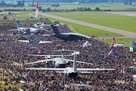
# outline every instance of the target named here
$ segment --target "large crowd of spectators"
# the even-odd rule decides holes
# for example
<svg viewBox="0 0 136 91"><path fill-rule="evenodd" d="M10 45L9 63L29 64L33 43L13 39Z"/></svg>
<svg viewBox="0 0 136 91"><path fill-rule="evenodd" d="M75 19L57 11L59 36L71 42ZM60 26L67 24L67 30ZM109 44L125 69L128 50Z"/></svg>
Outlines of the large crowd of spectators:
<svg viewBox="0 0 136 91"><path fill-rule="evenodd" d="M24 90L25 91L78 91L73 87L68 84L74 83L75 84L87 84L91 86L94 90L95 91L136 91L136 84L134 80L133 82L133 75L136 71L128 68L133 65L133 61L136 57L135 53L129 52L128 48L127 47L123 48L115 48L115 51L116 55L108 55L109 50L110 52L110 47L109 45L102 42L94 39L90 39L92 42L92 46L87 47L83 47L83 45L86 41L87 40L71 41L65 42L53 36L44 36L40 35L42 41L43 40L53 41L53 43L49 44L43 44L33 45L26 43L22 43L18 41L16 35L11 35L13 34L7 30L12 29L16 27L13 25L0 25L0 67L4 70L8 71L10 69L13 75L8 79L4 79L5 83L9 82L7 83L22 84L19 88L5 88L5 91L19 91L19 89L20 88ZM29 56L26 54L32 54L37 53L40 49L40 54L44 54L53 55L58 54L59 56L62 52L57 52L52 50L59 50L57 49L62 49L75 50L80 52L80 54L76 56L76 60L91 63L94 65L81 64L77 64L78 67L83 68L110 68L117 69L114 71L97 71L90 74L84 74L79 76L79 78L75 79L70 78L61 73L57 73L53 71L38 71L26 70L25 67L42 67L47 65L48 64L41 63L33 65L25 65L26 63L33 62L41 58ZM68 32L71 30L65 25L63 25L59 27L59 28L61 32ZM49 34L53 33L51 28L49 26L48 28L50 32L44 32ZM87 89L89 88L85 88L81 91L91 91ZM65 52L65 54L69 54L72 52ZM69 59L73 59L72 57L68 57ZM24 83L20 83L20 81L24 81ZM19 64L21 65L14 64L15 62Z"/></svg>

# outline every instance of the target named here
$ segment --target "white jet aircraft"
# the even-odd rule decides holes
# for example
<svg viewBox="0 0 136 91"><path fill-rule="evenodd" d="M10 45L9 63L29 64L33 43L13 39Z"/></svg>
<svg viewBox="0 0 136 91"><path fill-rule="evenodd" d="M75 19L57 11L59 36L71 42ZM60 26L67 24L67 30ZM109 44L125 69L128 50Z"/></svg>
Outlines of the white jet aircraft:
<svg viewBox="0 0 136 91"><path fill-rule="evenodd" d="M74 55L73 54L69 55L64 55L63 52L66 51L73 51L71 50L67 50L61 49L63 50L53 50L56 51L63 51L61 55L33 55L29 54L29 56L34 56L41 57L45 57L46 60L39 60L35 62L27 63L28 64L33 64L45 62L53 62L53 65L56 67L60 67L58 68L62 67L65 67L67 63L68 65L69 62L73 62L73 60L63 58L65 57L63 56L69 56L69 57ZM78 51L78 54L77 53L77 51L75 51L75 55L73 56L78 55L79 53ZM87 62L85 62L75 61L79 63L84 63L84 64ZM48 59L52 57L58 57L56 58ZM60 59L60 57L61 57L61 58ZM89 63L87 63L87 64L88 64Z"/></svg>

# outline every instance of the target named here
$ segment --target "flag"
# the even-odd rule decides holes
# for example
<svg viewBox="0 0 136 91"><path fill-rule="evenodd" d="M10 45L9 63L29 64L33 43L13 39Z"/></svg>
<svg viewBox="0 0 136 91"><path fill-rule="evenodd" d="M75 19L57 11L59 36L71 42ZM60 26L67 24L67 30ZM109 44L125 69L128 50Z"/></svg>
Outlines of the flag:
<svg viewBox="0 0 136 91"><path fill-rule="evenodd" d="M38 18L38 10L39 12L38 7L38 2L36 2L36 6L35 9L36 7L35 18Z"/></svg>
<svg viewBox="0 0 136 91"><path fill-rule="evenodd" d="M37 54L42 54L42 51L40 50L39 49Z"/></svg>
<svg viewBox="0 0 136 91"><path fill-rule="evenodd" d="M136 62L134 62L135 67L136 66Z"/></svg>
<svg viewBox="0 0 136 91"><path fill-rule="evenodd" d="M116 45L116 41L114 37L113 36L112 42L112 46L114 46L115 43Z"/></svg>
<svg viewBox="0 0 136 91"><path fill-rule="evenodd" d="M38 2L36 2L36 9L38 9Z"/></svg>
<svg viewBox="0 0 136 91"><path fill-rule="evenodd" d="M58 49L62 48L62 45L61 44L57 44L55 47Z"/></svg>
<svg viewBox="0 0 136 91"><path fill-rule="evenodd" d="M115 48L113 47L111 47L111 49L109 53L107 54L110 55L115 56Z"/></svg>
<svg viewBox="0 0 136 91"><path fill-rule="evenodd" d="M88 47L93 45L90 43L88 42L90 41L86 41L83 45L83 47Z"/></svg>

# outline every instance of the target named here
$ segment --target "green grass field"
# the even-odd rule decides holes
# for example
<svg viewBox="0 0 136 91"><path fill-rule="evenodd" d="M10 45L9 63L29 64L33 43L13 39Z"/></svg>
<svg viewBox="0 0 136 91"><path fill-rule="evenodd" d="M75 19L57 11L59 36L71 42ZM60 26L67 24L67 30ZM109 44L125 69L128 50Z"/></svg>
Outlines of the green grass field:
<svg viewBox="0 0 136 91"><path fill-rule="evenodd" d="M101 25L110 27L124 30L134 32L136 32L136 17L130 17L121 15L117 15L103 12L68 12L64 13L48 13L51 14L63 17L74 19L86 22L93 23Z"/></svg>
<svg viewBox="0 0 136 91"><path fill-rule="evenodd" d="M21 21L23 23L24 22L28 23L27 22L31 23L32 22L41 22L39 21L44 22L45 20L47 24L47 22L50 23L52 22L48 19L46 18L44 18L42 20L34 18L31 17L34 17L35 13L36 12L28 12L24 11L26 12L10 12L14 17L14 14L16 19ZM16 21L14 19L9 21L8 19L6 20L1 20L0 23L7 23L11 22L11 23ZM4 14L8 15L9 12L0 12L0 14ZM40 15L38 16L42 18L42 16L41 17Z"/></svg>
<svg viewBox="0 0 136 91"><path fill-rule="evenodd" d="M29 14L31 13L27 12L9 12L12 14L16 16L18 18L16 19L23 20L27 20L28 17L30 19L31 16ZM10 13L8 12L0 12L0 14L4 14L8 15Z"/></svg>
<svg viewBox="0 0 136 91"><path fill-rule="evenodd" d="M22 20L26 20L31 18L33 14L34 17L33 12L32 14L28 12L24 12L20 13L13 13L16 14L17 19Z"/></svg>

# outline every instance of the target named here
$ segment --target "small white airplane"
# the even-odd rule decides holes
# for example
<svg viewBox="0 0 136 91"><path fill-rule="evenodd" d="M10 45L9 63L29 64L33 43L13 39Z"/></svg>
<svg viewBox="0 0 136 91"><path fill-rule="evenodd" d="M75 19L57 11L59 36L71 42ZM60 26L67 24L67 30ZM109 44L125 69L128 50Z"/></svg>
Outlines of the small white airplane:
<svg viewBox="0 0 136 91"><path fill-rule="evenodd" d="M24 68L27 70L40 70L51 71L55 71L59 73L63 73L67 75L68 76L74 78L72 77L77 77L79 73L81 74L88 73L92 73L94 71L113 71L116 69L111 69L97 68L77 68L77 63L75 59L75 55L74 58L74 60L72 60L73 64L73 67L59 68ZM85 63L88 64L90 63Z"/></svg>

